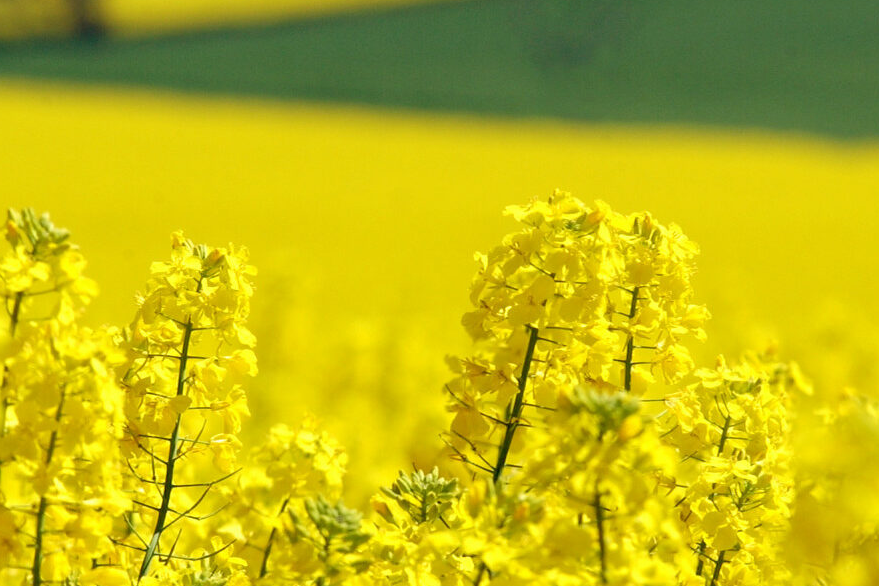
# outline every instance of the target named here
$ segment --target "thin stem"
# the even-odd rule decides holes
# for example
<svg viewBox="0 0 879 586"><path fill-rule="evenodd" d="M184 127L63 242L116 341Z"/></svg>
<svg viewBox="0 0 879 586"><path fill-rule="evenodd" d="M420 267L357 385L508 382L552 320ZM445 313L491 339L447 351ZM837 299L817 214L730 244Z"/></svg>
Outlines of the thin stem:
<svg viewBox="0 0 879 586"><path fill-rule="evenodd" d="M725 444L728 438L728 434L730 427L731 419L730 415L725 416L725 420L718 446L718 455L722 454Z"/></svg>
<svg viewBox="0 0 879 586"><path fill-rule="evenodd" d="M146 576L152 561L156 554L160 538L166 527L165 522L169 511L172 492L175 486L173 480L179 444L180 429L182 414L178 414L175 424L169 440L169 448L164 481L161 504L158 511L154 532L145 552L144 558L139 572L138 581ZM193 328L191 317L185 325L177 382L177 396L184 395L188 354Z"/></svg>
<svg viewBox="0 0 879 586"><path fill-rule="evenodd" d="M481 582L483 577L487 570L487 565L483 562L480 567L478 572L473 582L473 586L479 586Z"/></svg>
<svg viewBox="0 0 879 586"><path fill-rule="evenodd" d="M606 544L606 539L604 523L604 510L601 504L601 496L598 479L596 480L595 487L595 495L593 505L595 512L595 518L598 536L600 561L600 579L602 584L608 584L607 573Z"/></svg>
<svg viewBox="0 0 879 586"><path fill-rule="evenodd" d="M722 567L725 562L725 556L726 550L720 552L717 559L709 586L715 586L720 575Z"/></svg>
<svg viewBox="0 0 879 586"><path fill-rule="evenodd" d="M424 523L427 521L428 503L427 499L423 493L420 497L420 519L419 523Z"/></svg>
<svg viewBox="0 0 879 586"><path fill-rule="evenodd" d="M43 582L41 574L41 569L43 557L43 537L45 530L45 515L48 504L46 497L41 497L39 503L37 514L36 527L36 533L34 545L34 552L32 568L31 569L33 586L41 586Z"/></svg>
<svg viewBox="0 0 879 586"><path fill-rule="evenodd" d="M10 318L10 335L11 337L15 335L16 329L19 322L22 303L25 293L22 291L16 293L14 300L14 303Z"/></svg>
<svg viewBox="0 0 879 586"><path fill-rule="evenodd" d="M518 391L508 418L505 424L506 428L503 440L499 447L498 458L492 476L493 482L497 484L506 465L508 455L519 421L523 407L525 390L527 383L530 368L538 338L538 329L529 325L530 333L528 344L523 363L521 374L518 381Z"/></svg>
<svg viewBox="0 0 879 586"><path fill-rule="evenodd" d="M33 586L40 586L43 582L41 573L41 569L43 558L43 537L45 533L46 512L49 504L48 500L45 496L41 496L38 507L36 519L36 529L34 545L34 553L31 571L32 575L32 582ZM58 432L57 427L51 432L46 452L45 465L48 467L51 463L57 443ZM61 394L54 418L56 423L60 422L65 398L64 390L62 389Z"/></svg>
<svg viewBox="0 0 879 586"><path fill-rule="evenodd" d="M259 578L263 578L267 573L268 562L272 549L274 540L277 533L277 527L273 527L270 533L266 547L265 547L263 556L260 567ZM280 516L284 513L289 501L289 496L283 503L280 509L278 516Z"/></svg>
<svg viewBox="0 0 879 586"><path fill-rule="evenodd" d="M626 347L626 355L624 363L624 387L626 391L631 391L634 347L634 338L633 334L629 333L627 338ZM632 296L629 313L626 315L630 320L634 318L637 310L637 304L640 287L636 286L632 291Z"/></svg>
<svg viewBox="0 0 879 586"><path fill-rule="evenodd" d="M695 572L697 576L701 576L703 571L704 565L704 560L703 558L706 546L706 542L701 539L697 553L698 557L697 567Z"/></svg>

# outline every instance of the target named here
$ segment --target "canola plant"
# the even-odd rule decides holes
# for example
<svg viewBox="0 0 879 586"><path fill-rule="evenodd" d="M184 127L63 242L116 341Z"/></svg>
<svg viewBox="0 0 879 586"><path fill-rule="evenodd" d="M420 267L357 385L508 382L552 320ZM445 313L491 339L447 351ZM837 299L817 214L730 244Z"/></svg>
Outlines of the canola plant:
<svg viewBox="0 0 879 586"><path fill-rule="evenodd" d="M343 446L310 417L298 426L272 425L256 445L244 446L241 427L248 416L248 380L257 373L256 339L247 326L255 273L244 248L201 246L173 233L170 260L154 263L130 325L92 330L79 324L97 286L84 275L85 261L66 231L30 210L10 210L6 226L7 249L0 263L0 289L6 310L0 406L0 576L8 584L191 586L401 584L414 586L559 584L704 586L874 584L879 580L879 512L872 497L879 485L879 404L854 388L813 388L798 366L761 351L708 366L697 364L691 347L703 337L709 310L695 302L691 283L699 248L673 224L663 225L647 213L619 214L600 200L588 205L566 192L507 208L520 227L478 260L463 326L474 340L470 357L447 359L453 375L441 390L449 411L436 469L404 471L386 480L364 511L342 501L348 458Z"/></svg>

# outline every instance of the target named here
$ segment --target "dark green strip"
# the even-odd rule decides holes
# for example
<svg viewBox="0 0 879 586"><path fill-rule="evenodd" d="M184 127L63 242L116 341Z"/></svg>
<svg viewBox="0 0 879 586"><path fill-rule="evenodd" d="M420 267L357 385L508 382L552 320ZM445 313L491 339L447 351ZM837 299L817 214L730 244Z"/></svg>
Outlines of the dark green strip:
<svg viewBox="0 0 879 586"><path fill-rule="evenodd" d="M737 0L733 2L684 0L485 0L413 7L260 27L183 34L145 40L29 43L0 49L0 75L146 85L190 91L323 100L525 116L549 116L580 120L644 123L695 123L801 130L846 137L879 136L879 5L873 0Z"/></svg>

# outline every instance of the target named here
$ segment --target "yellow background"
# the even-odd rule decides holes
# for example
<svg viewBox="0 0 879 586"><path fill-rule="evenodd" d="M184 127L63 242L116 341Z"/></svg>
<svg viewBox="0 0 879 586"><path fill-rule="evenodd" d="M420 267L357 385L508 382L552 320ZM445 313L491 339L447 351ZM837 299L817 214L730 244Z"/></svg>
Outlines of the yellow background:
<svg viewBox="0 0 879 586"><path fill-rule="evenodd" d="M262 101L251 102L5 81L0 88L2 204L50 211L57 224L70 228L90 261L90 274L103 288L89 321L123 324L132 314L133 295L147 276L149 262L167 256L169 232L181 228L195 241L247 244L260 271L254 315L262 372L252 391L254 416L266 424L311 409L320 413L352 452L352 469L382 482L414 455L411 445L433 445L441 423L443 355L467 350L458 320L466 309L473 251L490 249L514 224L500 215L503 207L561 187L584 199L603 198L621 213L649 209L662 222L676 222L703 248L696 287L714 315L703 357L779 339L787 354L820 365L831 384L847 377L869 381L878 351L871 332L879 310L874 288L879 270L875 230L879 212L879 145L736 130L623 127L541 121L519 122Z"/></svg>
<svg viewBox="0 0 879 586"><path fill-rule="evenodd" d="M357 10L429 3L443 0L95 0L93 6L102 23L116 36L131 36L221 25L236 25L298 17L308 17ZM0 5L0 38L19 38L33 35L64 34L71 26L69 0L4 0Z"/></svg>

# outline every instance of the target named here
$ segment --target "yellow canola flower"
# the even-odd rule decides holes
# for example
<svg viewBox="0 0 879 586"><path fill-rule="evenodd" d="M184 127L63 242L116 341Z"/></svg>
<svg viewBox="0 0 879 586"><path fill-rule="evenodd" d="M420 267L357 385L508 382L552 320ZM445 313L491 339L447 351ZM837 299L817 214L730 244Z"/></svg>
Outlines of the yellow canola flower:
<svg viewBox="0 0 879 586"><path fill-rule="evenodd" d="M677 461L672 450L662 444L655 427L640 411L639 400L623 391L612 393L605 389L579 387L547 420L545 429L535 430L529 435L526 464L516 482L521 484L520 490L529 490L547 500L545 507L558 517L554 522L564 524L576 519L577 539L582 540L577 564L568 558L555 563L570 565L572 575L591 574L597 584L679 584L692 573L682 562L690 553L675 521L673 500L658 488L675 474ZM554 525L549 536L565 541L575 538L559 527ZM642 582L628 582L638 575Z"/></svg>
<svg viewBox="0 0 879 586"><path fill-rule="evenodd" d="M96 561L111 559L114 548L109 536L117 516L131 504L123 490L118 464L122 395L113 370L125 359L116 347L112 329L97 333L76 324L96 288L82 274L86 264L65 231L54 226L47 215L38 216L31 209L9 210L5 236L10 246L0 261L0 288L9 308L8 338L0 357L3 361L0 414L0 466L3 509L0 518L0 576L4 580L25 580L33 584L63 580L92 568Z"/></svg>
<svg viewBox="0 0 879 586"><path fill-rule="evenodd" d="M162 572L171 572L175 579L202 571L218 572L225 580L239 570L219 570L214 566L199 571L193 563L214 558L231 545L226 543L199 555L178 555L170 566L156 570L153 562L172 546L179 551L192 551L208 539L199 520L211 516L224 505L219 485L237 473L237 455L242 444L237 437L243 417L249 415L243 384L247 378L256 374L255 338L246 327L253 287L251 281L256 271L248 263L247 251L233 246L218 248L196 245L177 232L173 234L170 260L152 263L145 292L139 296L136 316L121 338L129 359L120 372L126 395L127 433L125 443L130 488L137 493L128 529L118 540L140 555L132 565L133 579L161 578ZM167 530L176 525L176 537Z"/></svg>
<svg viewBox="0 0 879 586"><path fill-rule="evenodd" d="M686 562L692 556L677 521L673 501L659 491L676 477L675 451L663 446L651 417L638 398L675 384L694 370L686 338L705 339L702 323L709 312L692 302L691 278L698 249L675 225L663 226L646 213L621 215L599 200L589 205L565 192L557 191L549 197L506 210L521 226L498 247L477 256L478 272L471 286L472 309L461 321L475 341L476 355L450 363L457 376L444 387L454 416L447 439L451 457L462 462L477 479L461 502L461 551L478 561L470 579L477 585L484 579L496 584L632 584L633 575L644 584L682 585L696 576Z"/></svg>
<svg viewBox="0 0 879 586"><path fill-rule="evenodd" d="M682 463L677 470L673 489L684 533L696 553L691 562L697 575L708 577L710 584L789 584L792 578L791 570L783 562L784 545L796 496L796 471L792 462L792 423L796 403L812 391L795 366L777 361L770 355L749 354L741 364L729 366L721 356L714 369L702 369L696 372L698 382L669 395L664 402L667 409L661 423L665 445L675 448Z"/></svg>
<svg viewBox="0 0 879 586"><path fill-rule="evenodd" d="M461 501L457 479L449 480L439 475L438 468L428 473L418 470L408 474L400 472L396 481L373 498L372 504L374 512L373 521L377 529L369 544L372 562L365 576L374 584L406 584L414 586L421 584L460 586L470 583L469 578L473 570L473 559L461 554L462 533L466 532L462 518L456 513Z"/></svg>
<svg viewBox="0 0 879 586"><path fill-rule="evenodd" d="M599 200L589 206L566 192L557 191L546 199L536 199L524 206L510 206L506 212L521 224L520 230L507 236L501 245L477 257L479 268L471 287L470 299L474 309L463 316L462 323L477 343L477 355L452 365L457 375L446 387L450 409L455 415L447 441L458 459L499 479L511 452L520 448L526 426L540 419L542 411L555 408L580 382L642 394L656 381L671 385L694 368L684 341L688 335L703 339L702 321L709 316L705 308L692 303L691 279L698 247L684 236L676 225L661 226L648 213L621 215Z"/></svg>
<svg viewBox="0 0 879 586"><path fill-rule="evenodd" d="M241 474L234 485L226 489L229 506L225 515L213 524L215 532L236 540L234 553L247 562L247 575L258 584L289 583L289 580L300 579L310 571L303 564L302 557L308 548L290 541L289 536L294 530L294 519L290 513L295 510L303 513L305 500L321 496L336 499L341 494L343 477L347 463L347 456L342 447L333 437L321 430L315 418L308 417L295 429L279 423L270 429L263 443L252 449Z"/></svg>
<svg viewBox="0 0 879 586"><path fill-rule="evenodd" d="M875 506L879 409L876 397L850 388L813 390L796 365L767 353L746 355L740 363L695 369L685 341L702 338L707 309L691 302L694 246L676 228L659 225L648 214L618 215L600 201L589 205L559 192L510 211L525 226L484 256L472 288L474 308L462 321L477 341L473 357L450 361L456 376L445 388L452 412L448 453L468 466L458 479L438 470L403 473L373 497L369 517L339 501L347 458L340 444L310 418L297 428L274 426L263 444L242 459L239 431L249 411L243 382L257 373L255 339L247 328L253 272L242 249L197 246L175 233L169 261L154 263L134 320L127 330L95 333L76 324L92 289L80 275L85 265L62 231L31 212L11 212L7 232L10 250L1 261L9 320L2 347L2 425L0 429L0 579L11 582L209 586L365 584L459 586L546 584L712 586L827 584L869 586L878 578L879 509Z"/></svg>

